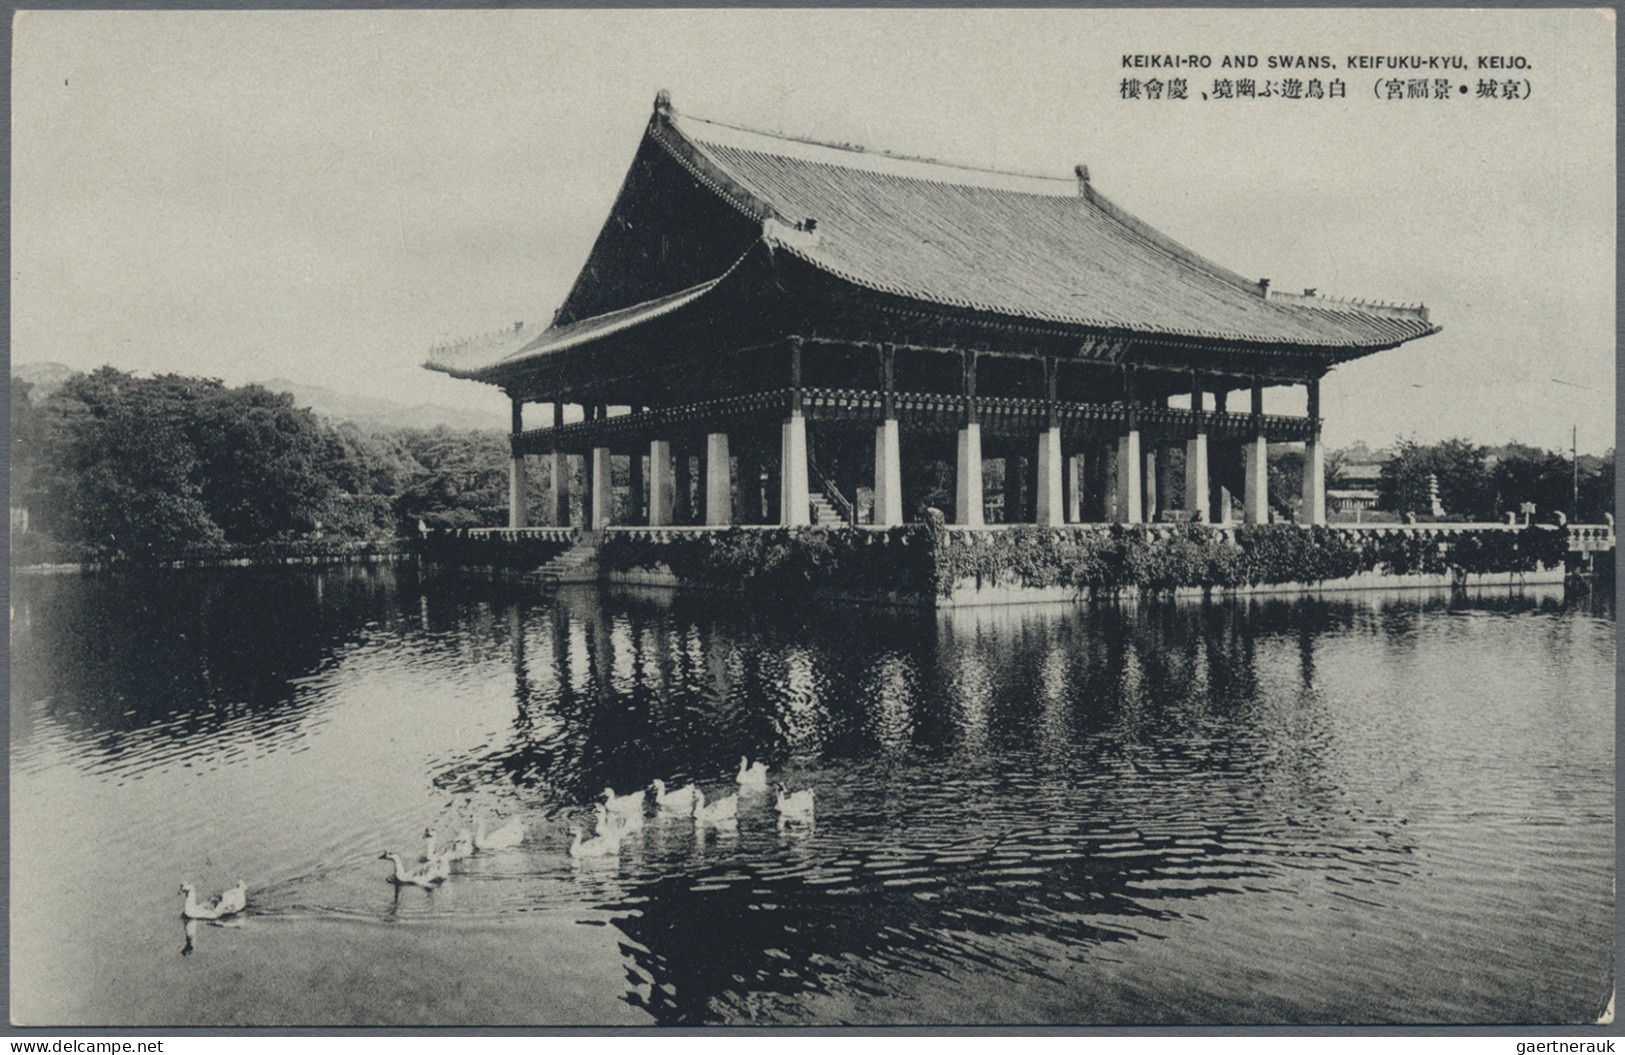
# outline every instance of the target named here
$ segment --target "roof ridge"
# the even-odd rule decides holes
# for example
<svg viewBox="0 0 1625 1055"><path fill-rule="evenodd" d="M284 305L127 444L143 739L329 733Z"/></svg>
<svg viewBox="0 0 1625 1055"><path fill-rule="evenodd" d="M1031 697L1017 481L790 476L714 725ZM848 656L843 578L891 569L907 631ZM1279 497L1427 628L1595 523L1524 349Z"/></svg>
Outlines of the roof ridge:
<svg viewBox="0 0 1625 1055"><path fill-rule="evenodd" d="M682 119L795 144L811 146L853 154L869 158L908 162L989 175L1006 176L1054 182L1072 188L1076 186L1075 177L1066 177L985 166L971 165L923 155L903 154L883 149L872 150L860 144L834 142L770 131L699 116L685 112L679 114L674 109L670 113Z"/></svg>

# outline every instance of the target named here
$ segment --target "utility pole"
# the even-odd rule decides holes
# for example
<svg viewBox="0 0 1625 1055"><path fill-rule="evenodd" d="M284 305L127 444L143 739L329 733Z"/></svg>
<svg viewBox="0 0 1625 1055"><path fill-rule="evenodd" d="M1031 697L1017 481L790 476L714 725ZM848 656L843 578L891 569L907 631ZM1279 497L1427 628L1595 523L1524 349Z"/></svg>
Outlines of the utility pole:
<svg viewBox="0 0 1625 1055"><path fill-rule="evenodd" d="M1578 523L1577 509L1578 505L1578 466L1577 443L1577 424L1572 427L1571 442L1572 488L1570 523Z"/></svg>

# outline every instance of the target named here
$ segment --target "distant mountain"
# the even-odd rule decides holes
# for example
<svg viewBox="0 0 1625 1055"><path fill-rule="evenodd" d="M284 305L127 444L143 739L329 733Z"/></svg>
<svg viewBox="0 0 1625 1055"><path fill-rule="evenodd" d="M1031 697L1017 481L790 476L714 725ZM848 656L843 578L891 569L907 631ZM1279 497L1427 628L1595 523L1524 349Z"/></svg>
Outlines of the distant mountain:
<svg viewBox="0 0 1625 1055"><path fill-rule="evenodd" d="M307 407L320 416L336 421L349 421L366 429L383 430L406 427L431 428L443 425L453 429L465 429L506 431L509 423L503 413L484 413L428 404L408 406L382 398L341 393L324 387L300 384L285 378L275 378L260 383L267 389L292 395L297 405ZM51 362L32 362L12 366L11 375L34 385L29 394L31 402L40 402L60 387L67 378L78 371L63 364Z"/></svg>
<svg viewBox="0 0 1625 1055"><path fill-rule="evenodd" d="M407 406L382 398L341 393L321 386L303 385L281 377L258 383L271 390L291 394L297 405L308 407L319 415L337 421L348 421L368 429L432 428L442 425L455 429L506 430L508 423L501 414L464 410L431 404Z"/></svg>
<svg viewBox="0 0 1625 1055"><path fill-rule="evenodd" d="M52 362L32 362L11 367L11 375L29 383L34 386L29 393L29 400L35 403L41 402L57 389L73 374L78 371L63 364Z"/></svg>

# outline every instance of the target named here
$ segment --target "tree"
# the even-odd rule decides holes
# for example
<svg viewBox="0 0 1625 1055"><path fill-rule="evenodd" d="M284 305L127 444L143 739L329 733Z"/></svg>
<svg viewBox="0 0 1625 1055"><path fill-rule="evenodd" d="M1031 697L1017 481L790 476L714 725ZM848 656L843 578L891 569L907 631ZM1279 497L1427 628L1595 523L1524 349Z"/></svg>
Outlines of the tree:
<svg viewBox="0 0 1625 1055"><path fill-rule="evenodd" d="M80 543L96 556L150 557L190 545L219 543L224 537L204 504L199 460L188 433L195 393L182 379L165 378L142 381L108 366L90 374L71 376L46 404L55 422L51 431L49 485L58 492L70 515L60 529L65 541Z"/></svg>
<svg viewBox="0 0 1625 1055"><path fill-rule="evenodd" d="M1498 514L1519 513L1524 502L1533 503L1540 516L1556 511L1569 512L1572 498L1572 472L1570 462L1559 454L1514 442L1503 449L1491 474Z"/></svg>
<svg viewBox="0 0 1625 1055"><path fill-rule="evenodd" d="M287 540L316 530L337 489L331 476L330 443L311 410L295 407L292 396L253 385L228 390L218 381L197 382L178 378L157 378L191 386L195 396L189 436L198 456L202 498L208 512L230 543L250 543Z"/></svg>
<svg viewBox="0 0 1625 1055"><path fill-rule="evenodd" d="M1379 508L1401 513L1412 513L1423 516L1431 514L1429 476L1436 477L1440 502L1447 516L1458 519L1483 520L1491 518L1494 512L1494 491L1485 468L1485 449L1466 440L1457 438L1426 446L1409 439L1396 440L1393 457L1383 466L1379 487Z"/></svg>
<svg viewBox="0 0 1625 1055"><path fill-rule="evenodd" d="M414 525L419 518L432 527L480 527L501 526L507 523L507 466L510 458L507 438L498 432L460 431L440 426L432 430L406 429L398 433L405 448L424 470L401 493L396 503L397 514L405 524Z"/></svg>

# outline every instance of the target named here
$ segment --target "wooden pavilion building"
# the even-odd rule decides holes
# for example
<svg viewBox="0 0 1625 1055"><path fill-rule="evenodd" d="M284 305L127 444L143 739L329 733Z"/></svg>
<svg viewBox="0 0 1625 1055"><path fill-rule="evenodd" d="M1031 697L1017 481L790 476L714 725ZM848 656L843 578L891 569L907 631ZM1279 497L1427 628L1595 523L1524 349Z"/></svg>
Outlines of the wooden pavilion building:
<svg viewBox="0 0 1625 1055"><path fill-rule="evenodd" d="M857 489L873 488L868 523L898 526L948 489L923 467L952 466L950 523L975 527L984 523L983 458L1004 459L1003 520L1048 525L1104 520L1143 523L1176 506L1186 520L1231 520L1235 496L1245 523L1269 521L1267 443L1303 443L1305 453L1300 521L1325 522L1318 382L1331 367L1438 331L1425 309L1282 293L1201 258L1108 201L1079 165L1072 180L1016 175L806 142L679 115L662 92L615 204L574 286L548 327L524 326L434 349L427 367L498 386L513 400L511 527L526 526L525 455L551 458L552 522L569 523L571 480L583 479L577 525L808 523L831 502L855 523ZM1306 417L1264 415L1265 386L1305 385ZM525 429L524 404L551 404L551 424ZM627 456L627 499L617 506L612 459ZM568 403L581 405L581 420L564 420Z"/></svg>

